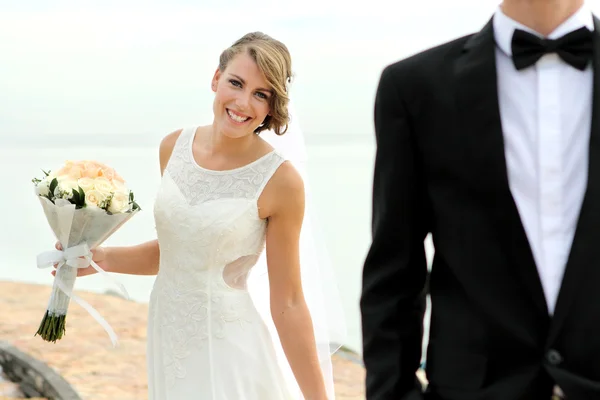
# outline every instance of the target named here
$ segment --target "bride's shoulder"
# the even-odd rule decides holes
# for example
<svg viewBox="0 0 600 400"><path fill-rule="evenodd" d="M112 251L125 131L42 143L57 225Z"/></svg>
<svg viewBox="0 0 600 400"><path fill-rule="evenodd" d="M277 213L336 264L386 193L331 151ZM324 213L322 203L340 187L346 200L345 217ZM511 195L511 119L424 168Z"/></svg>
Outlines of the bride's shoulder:
<svg viewBox="0 0 600 400"><path fill-rule="evenodd" d="M284 160L281 164L279 168L275 172L271 180L274 186L280 190L295 190L293 191L303 190L304 186L303 178L299 172L289 160Z"/></svg>
<svg viewBox="0 0 600 400"><path fill-rule="evenodd" d="M176 143L181 134L183 129L179 129L172 132L165 136L161 141L159 147L159 159L160 163L161 175L163 173L167 165L172 153Z"/></svg>
<svg viewBox="0 0 600 400"><path fill-rule="evenodd" d="M280 165L271 178L264 189L265 195L264 197L267 203L270 214L291 214L302 213L304 208L305 194L304 182L302 176L296 168L289 161L285 161Z"/></svg>

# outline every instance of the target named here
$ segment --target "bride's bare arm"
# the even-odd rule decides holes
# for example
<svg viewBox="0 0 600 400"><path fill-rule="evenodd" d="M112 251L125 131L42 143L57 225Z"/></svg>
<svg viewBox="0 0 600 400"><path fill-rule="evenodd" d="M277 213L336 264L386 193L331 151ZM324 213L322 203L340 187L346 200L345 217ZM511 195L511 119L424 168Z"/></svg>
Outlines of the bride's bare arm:
<svg viewBox="0 0 600 400"><path fill-rule="evenodd" d="M108 272L135 275L155 275L158 273L160 252L157 239L133 246L121 247L110 247L104 248L99 251L104 253L105 270Z"/></svg>
<svg viewBox="0 0 600 400"><path fill-rule="evenodd" d="M261 206L269 212L266 239L266 247L270 286L270 306L273 319L285 353L304 397L309 400L320 400L327 399L327 395L322 372L318 360L312 320L304 296L301 281L299 253L299 242L304 212L304 186L301 176L290 164L284 163L275 174L265 189Z"/></svg>

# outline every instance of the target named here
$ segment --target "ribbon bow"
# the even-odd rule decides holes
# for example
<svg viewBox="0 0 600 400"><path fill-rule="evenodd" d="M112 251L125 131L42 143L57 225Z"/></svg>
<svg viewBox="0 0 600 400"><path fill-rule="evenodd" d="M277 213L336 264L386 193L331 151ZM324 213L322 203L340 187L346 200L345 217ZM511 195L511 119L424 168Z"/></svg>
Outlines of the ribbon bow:
<svg viewBox="0 0 600 400"><path fill-rule="evenodd" d="M60 289L72 300L78 304L83 308L103 327L110 337L113 346L117 346L118 340L116 333L104 318L87 302L73 293L61 280L58 273L62 268L66 267L80 269L86 268L91 265L97 272L116 285L127 300L131 298L123 285L113 278L93 261L91 251L86 242L79 245L62 250L55 250L42 253L37 256L37 265L39 269L47 268L57 264L55 282Z"/></svg>

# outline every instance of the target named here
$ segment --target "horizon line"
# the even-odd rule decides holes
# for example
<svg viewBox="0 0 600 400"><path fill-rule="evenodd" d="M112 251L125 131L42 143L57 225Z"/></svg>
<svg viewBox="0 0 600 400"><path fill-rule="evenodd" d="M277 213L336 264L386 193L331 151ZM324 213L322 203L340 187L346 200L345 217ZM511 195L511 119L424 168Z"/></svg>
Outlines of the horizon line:
<svg viewBox="0 0 600 400"><path fill-rule="evenodd" d="M0 136L0 149L8 147L13 148L53 148L90 147L94 146L101 147L155 147L162 140L163 136L159 136L152 134L107 134L93 135L71 134L49 134L37 135L33 134L12 136L4 134ZM374 134L342 133L337 134L331 133L327 134L306 134L305 139L306 145L333 145L342 143L345 144L359 144L369 142L374 142ZM339 140L343 138L343 142Z"/></svg>

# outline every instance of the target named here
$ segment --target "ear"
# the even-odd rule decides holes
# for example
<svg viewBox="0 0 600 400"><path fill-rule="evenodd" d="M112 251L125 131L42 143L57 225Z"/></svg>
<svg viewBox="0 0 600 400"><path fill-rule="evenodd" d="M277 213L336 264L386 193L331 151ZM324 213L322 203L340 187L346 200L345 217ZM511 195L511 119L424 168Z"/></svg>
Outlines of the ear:
<svg viewBox="0 0 600 400"><path fill-rule="evenodd" d="M213 77L211 84L211 88L214 93L215 91L216 93L217 89L218 82L221 76L222 75L220 70L217 68Z"/></svg>

